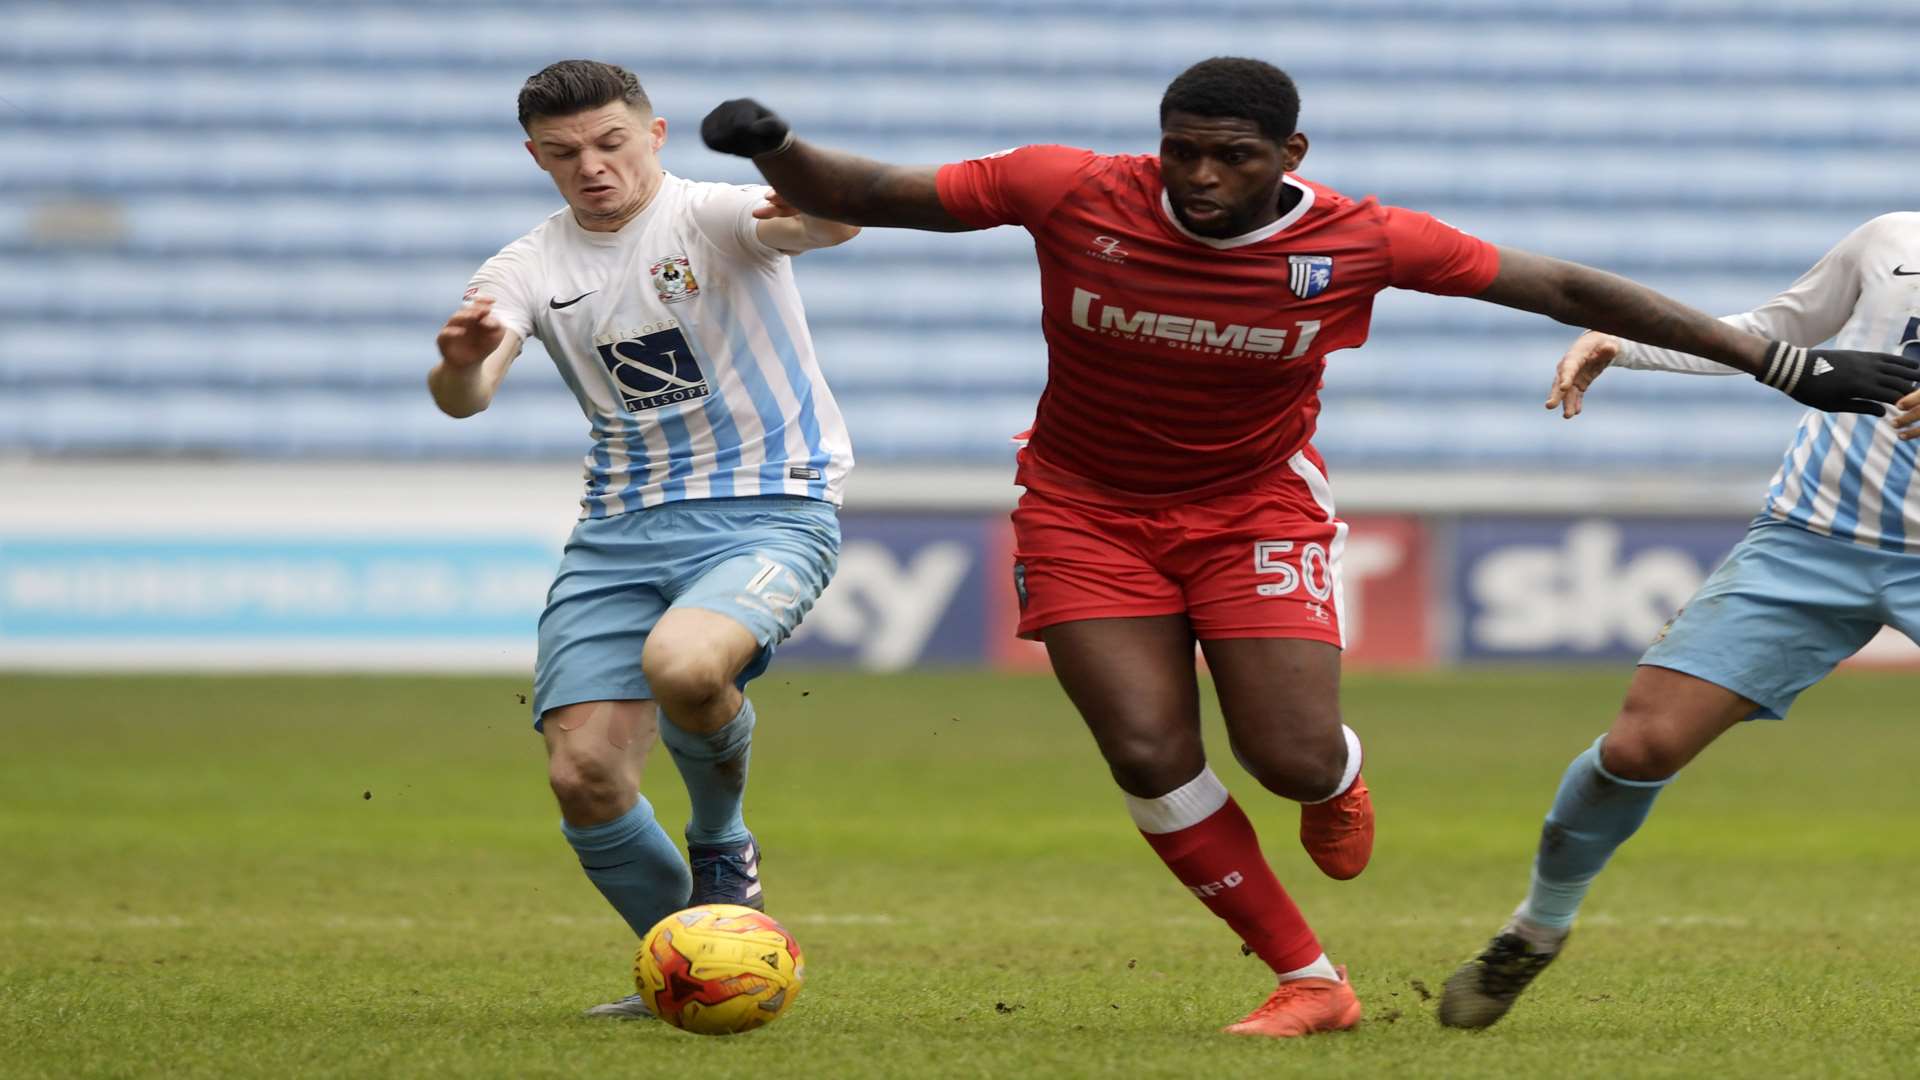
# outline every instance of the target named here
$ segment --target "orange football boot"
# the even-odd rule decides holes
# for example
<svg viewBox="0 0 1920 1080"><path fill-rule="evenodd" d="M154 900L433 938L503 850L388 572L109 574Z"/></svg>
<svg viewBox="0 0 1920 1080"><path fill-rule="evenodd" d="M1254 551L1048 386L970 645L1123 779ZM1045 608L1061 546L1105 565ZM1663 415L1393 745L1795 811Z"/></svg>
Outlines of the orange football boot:
<svg viewBox="0 0 1920 1080"><path fill-rule="evenodd" d="M1346 968L1336 968L1340 977L1337 981L1318 978L1302 978L1282 982L1267 1000L1241 1021L1223 1029L1226 1033L1284 1038L1354 1028L1362 1018L1363 1009L1346 978Z"/></svg>
<svg viewBox="0 0 1920 1080"><path fill-rule="evenodd" d="M1369 791L1362 777L1357 775L1346 793L1325 802L1302 805L1299 834L1301 843L1316 865L1328 876L1337 880L1347 880L1358 876L1368 865L1372 850L1375 830L1374 813Z"/></svg>

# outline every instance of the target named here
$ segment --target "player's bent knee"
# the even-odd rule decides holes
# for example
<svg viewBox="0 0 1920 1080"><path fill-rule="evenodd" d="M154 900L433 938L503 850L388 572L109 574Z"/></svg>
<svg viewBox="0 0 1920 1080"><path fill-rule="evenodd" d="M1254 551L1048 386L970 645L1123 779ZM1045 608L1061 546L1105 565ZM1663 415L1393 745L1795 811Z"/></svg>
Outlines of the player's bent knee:
<svg viewBox="0 0 1920 1080"><path fill-rule="evenodd" d="M622 801L629 781L619 763L594 754L582 753L565 748L557 748L548 760L549 784L561 806L571 815Z"/></svg>
<svg viewBox="0 0 1920 1080"><path fill-rule="evenodd" d="M1662 780L1678 772L1683 762L1674 748L1637 732L1625 737L1610 734L1602 744L1601 764L1607 773L1625 780L1646 781Z"/></svg>
<svg viewBox="0 0 1920 1080"><path fill-rule="evenodd" d="M1318 763L1308 760L1268 762L1243 759L1243 766L1268 791L1283 798L1304 802L1314 802L1325 798L1337 788L1343 776L1343 764Z"/></svg>
<svg viewBox="0 0 1920 1080"><path fill-rule="evenodd" d="M1626 780L1647 781L1664 779L1676 773L1686 762L1686 751L1682 741L1674 736L1673 722L1651 711L1647 704L1630 700L1601 744L1601 765L1609 774Z"/></svg>
<svg viewBox="0 0 1920 1080"><path fill-rule="evenodd" d="M1233 746L1236 760L1266 789L1276 795L1297 801L1317 801L1325 798L1338 787L1345 774L1347 747L1336 726L1334 740L1320 740L1310 743L1272 741L1258 747L1250 747L1237 742Z"/></svg>
<svg viewBox="0 0 1920 1080"><path fill-rule="evenodd" d="M733 675L723 658L699 646L656 641L649 643L642 657L642 669L657 700L676 703L701 704L723 694L731 683Z"/></svg>
<svg viewBox="0 0 1920 1080"><path fill-rule="evenodd" d="M1191 781L1204 768L1204 756L1195 748L1168 745L1164 739L1157 736L1142 734L1102 740L1101 750L1116 783L1123 791L1141 798L1157 798Z"/></svg>

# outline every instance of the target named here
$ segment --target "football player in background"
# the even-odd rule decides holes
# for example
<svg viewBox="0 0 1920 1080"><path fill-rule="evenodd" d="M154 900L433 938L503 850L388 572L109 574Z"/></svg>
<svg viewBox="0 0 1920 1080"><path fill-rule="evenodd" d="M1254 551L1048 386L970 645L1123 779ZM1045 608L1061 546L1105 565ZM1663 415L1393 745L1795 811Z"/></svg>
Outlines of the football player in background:
<svg viewBox="0 0 1920 1080"><path fill-rule="evenodd" d="M1899 397L1920 366L1894 357L1809 350L1742 331L1608 273L1483 242L1424 214L1354 199L1294 175L1308 151L1292 80L1258 60L1215 57L1177 76L1161 99L1159 155L1109 155L1043 144L938 167L899 167L799 141L777 114L749 98L723 102L703 121L702 136L713 149L750 158L782 199L804 212L854 224L953 232L1019 224L1036 239L1050 372L1015 481L1026 489L1014 514L1021 634L1043 640L1055 673L1088 726L1142 834L1175 875L1275 971L1278 988L1229 1032L1283 1037L1353 1027L1362 1007L1265 861L1252 825L1208 766L1200 733L1194 643L1207 659L1236 757L1268 791L1301 803L1300 839L1321 870L1342 880L1359 874L1370 857L1374 824L1358 736L1340 721L1338 686L1342 637L1340 561L1347 528L1336 515L1323 463L1311 444L1326 353L1365 341L1373 295L1390 286L1471 297L1708 356L1822 409L1867 410Z"/></svg>
<svg viewBox="0 0 1920 1080"><path fill-rule="evenodd" d="M1920 642L1920 486L1914 483L1920 423L1920 391L1897 402L1898 415L1807 412L1748 533L1644 654L1610 730L1567 767L1542 830L1528 894L1498 934L1447 981L1438 1014L1443 1025L1481 1029L1497 1022L1560 951L1588 888L1615 850L1640 828L1659 793L1700 751L1744 719L1784 719L1795 698L1890 625ZM1788 289L1751 311L1721 320L1737 330L1808 347L1831 339L1846 348L1896 350L1920 360L1920 212L1877 217L1849 234ZM1590 332L1576 340L1558 366L1547 404L1570 418L1581 412L1584 393L1609 365L1707 375L1735 374L1724 363Z"/></svg>
<svg viewBox="0 0 1920 1080"><path fill-rule="evenodd" d="M612 64L570 59L529 77L517 99L528 151L568 204L483 264L437 338L440 361L427 378L435 404L454 418L485 410L526 337L539 337L592 425L582 509L541 617L531 715L547 746L549 780L562 812L562 829L587 875L638 936L678 908L714 902L763 907L757 846L741 812L756 712L743 691L811 606L836 568L840 538L836 510L852 457L841 415L816 361L788 257L849 240L858 228L787 212L756 218L766 189L686 180L666 173L657 157L668 133L633 74ZM656 733L674 758L692 802L685 861L637 789ZM589 1011L618 1018L647 1015L637 994Z"/></svg>

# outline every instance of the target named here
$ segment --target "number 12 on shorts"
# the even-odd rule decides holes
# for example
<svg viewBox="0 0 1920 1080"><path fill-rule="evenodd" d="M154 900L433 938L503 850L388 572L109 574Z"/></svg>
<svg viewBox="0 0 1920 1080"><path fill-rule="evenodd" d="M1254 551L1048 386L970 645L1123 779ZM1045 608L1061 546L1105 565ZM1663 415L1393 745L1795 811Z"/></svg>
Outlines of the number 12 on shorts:
<svg viewBox="0 0 1920 1080"><path fill-rule="evenodd" d="M1306 591L1313 599L1323 601L1332 594L1327 551L1321 544L1311 542L1304 545L1295 560L1293 552L1297 545L1292 541L1258 541L1254 546L1254 566L1256 574L1275 575L1276 580L1259 584L1255 591L1262 596L1276 597L1292 595L1304 585Z"/></svg>
<svg viewBox="0 0 1920 1080"><path fill-rule="evenodd" d="M793 608L799 601L799 587L792 572L786 567L762 555L755 554L755 558L759 566L758 572L743 586L743 592L750 598L770 609L784 611Z"/></svg>

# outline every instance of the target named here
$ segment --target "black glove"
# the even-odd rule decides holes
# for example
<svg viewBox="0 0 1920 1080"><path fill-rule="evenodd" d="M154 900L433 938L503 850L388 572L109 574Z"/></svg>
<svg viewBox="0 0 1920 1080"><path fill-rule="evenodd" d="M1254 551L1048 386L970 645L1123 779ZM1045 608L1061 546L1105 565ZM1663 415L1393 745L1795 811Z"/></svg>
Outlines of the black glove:
<svg viewBox="0 0 1920 1080"><path fill-rule="evenodd" d="M1829 412L1848 412L1877 415L1883 412L1882 404L1892 403L1916 388L1916 380L1920 380L1920 361L1897 355L1849 350L1809 349L1778 341L1772 342L1765 357L1766 369L1755 378L1810 407Z"/></svg>
<svg viewBox="0 0 1920 1080"><path fill-rule="evenodd" d="M706 145L715 151L749 158L784 149L792 137L788 124L768 108L749 98L726 100L713 109L704 119L701 126L701 136Z"/></svg>

